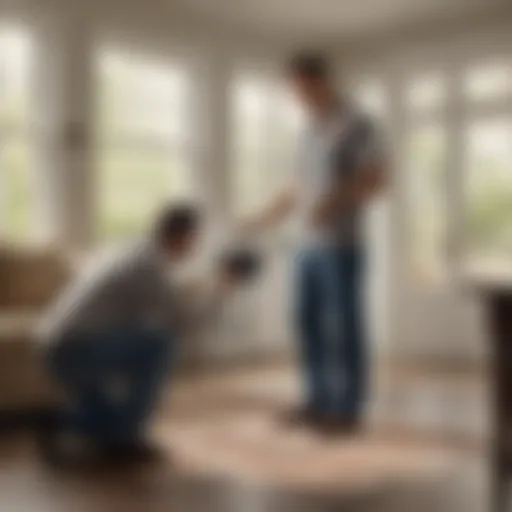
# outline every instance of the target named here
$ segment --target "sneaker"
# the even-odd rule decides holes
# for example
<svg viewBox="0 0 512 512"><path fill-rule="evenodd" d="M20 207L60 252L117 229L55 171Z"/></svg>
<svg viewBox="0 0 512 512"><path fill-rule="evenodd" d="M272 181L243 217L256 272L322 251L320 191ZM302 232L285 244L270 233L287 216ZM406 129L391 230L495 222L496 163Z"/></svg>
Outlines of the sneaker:
<svg viewBox="0 0 512 512"><path fill-rule="evenodd" d="M336 435L350 437L355 436L361 433L363 429L363 424L359 418L338 416L334 415L324 415L318 425L318 427L322 433L329 435Z"/></svg>
<svg viewBox="0 0 512 512"><path fill-rule="evenodd" d="M312 408L308 407L300 407L287 411L281 416L280 420L285 426L290 427L313 426L317 426L322 420L322 416L316 411Z"/></svg>
<svg viewBox="0 0 512 512"><path fill-rule="evenodd" d="M109 442L102 445L103 458L104 457L106 461L116 464L121 463L136 463L151 464L161 461L163 457L163 453L159 447L142 440L137 440L130 442Z"/></svg>

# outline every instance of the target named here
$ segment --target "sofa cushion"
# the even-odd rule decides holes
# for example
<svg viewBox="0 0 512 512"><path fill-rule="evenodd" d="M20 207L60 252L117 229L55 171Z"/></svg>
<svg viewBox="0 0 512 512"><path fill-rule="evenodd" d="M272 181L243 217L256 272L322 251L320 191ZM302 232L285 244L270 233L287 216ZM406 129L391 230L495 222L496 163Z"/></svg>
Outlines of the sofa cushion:
<svg viewBox="0 0 512 512"><path fill-rule="evenodd" d="M37 341L36 334L41 315L37 310L24 309L12 309L10 310L0 310L0 410L23 407L27 405L44 404L52 400L56 395L55 391L46 372Z"/></svg>
<svg viewBox="0 0 512 512"><path fill-rule="evenodd" d="M2 309L0 312L0 343L15 341L27 341L35 342L34 339L41 316L40 312L32 310L14 309Z"/></svg>
<svg viewBox="0 0 512 512"><path fill-rule="evenodd" d="M67 261L58 252L51 249L18 249L11 247L1 247L0 252L0 277L2 285L0 295L0 309L17 307L26 308L36 308L46 305L66 282L70 273Z"/></svg>

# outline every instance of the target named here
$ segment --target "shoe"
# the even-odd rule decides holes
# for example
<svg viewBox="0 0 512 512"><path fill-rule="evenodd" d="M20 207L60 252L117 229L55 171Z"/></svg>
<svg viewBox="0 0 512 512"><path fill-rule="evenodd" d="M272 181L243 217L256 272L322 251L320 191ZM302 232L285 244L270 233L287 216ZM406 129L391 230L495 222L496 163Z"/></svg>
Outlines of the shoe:
<svg viewBox="0 0 512 512"><path fill-rule="evenodd" d="M329 435L336 435L350 437L355 436L361 433L363 429L363 424L359 418L338 416L334 415L324 415L318 425L319 430L323 433Z"/></svg>
<svg viewBox="0 0 512 512"><path fill-rule="evenodd" d="M285 412L280 419L281 423L287 427L316 426L322 422L322 416L316 411L310 407L300 407Z"/></svg>
<svg viewBox="0 0 512 512"><path fill-rule="evenodd" d="M36 448L43 461L55 466L60 465L61 459L61 455L59 447L59 438L61 433L60 416L57 410L46 411L38 420L35 432Z"/></svg>
<svg viewBox="0 0 512 512"><path fill-rule="evenodd" d="M129 442L111 442L103 443L101 450L105 460L114 464L124 464L137 463L150 464L160 462L163 458L163 453L159 447L142 440L137 440Z"/></svg>
<svg viewBox="0 0 512 512"><path fill-rule="evenodd" d="M62 414L60 410L48 411L39 420L36 431L36 448L43 462L55 469L60 470L83 470L94 469L101 462L95 442L89 436L67 429L63 423L62 418Z"/></svg>

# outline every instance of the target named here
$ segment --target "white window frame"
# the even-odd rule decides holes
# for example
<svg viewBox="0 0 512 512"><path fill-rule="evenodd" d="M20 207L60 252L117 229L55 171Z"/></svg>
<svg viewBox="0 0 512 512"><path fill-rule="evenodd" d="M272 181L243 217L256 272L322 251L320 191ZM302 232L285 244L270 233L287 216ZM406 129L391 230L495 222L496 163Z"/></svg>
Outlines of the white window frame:
<svg viewBox="0 0 512 512"><path fill-rule="evenodd" d="M168 156L170 163L177 155L184 163L190 175L183 178L189 182L185 187L188 194L192 194L193 151L191 135L191 123L187 123L184 136L173 136L167 137L161 134L135 133L128 128L121 128L117 133L105 135L99 132L95 132L94 150L96 183L99 179L100 167L100 155L106 151L113 151L134 150L142 152L152 152ZM177 55L150 51L141 51L134 53L128 44L122 45L110 42L97 47L94 52L96 65L95 71L96 89L100 94L101 80L101 71L99 61L102 53L116 55L133 58L140 61L157 62L170 69L176 69L178 73L182 74L186 84L184 88L184 109L183 122L190 118L190 114L192 110L190 89L191 81L191 70L183 58ZM97 241L102 239L98 222L101 218L101 205L99 201L100 191L96 185L95 222L95 233ZM100 128L100 113L96 104L96 126ZM176 196L172 192L170 199L177 197L181 194L177 191ZM171 173L168 178L172 179Z"/></svg>
<svg viewBox="0 0 512 512"><path fill-rule="evenodd" d="M0 164L1 166L6 143L7 145L10 140L26 142L30 150L28 157L28 170L32 175L29 193L30 211L28 212L29 220L28 231L24 237L12 240L9 234L10 229L5 220L6 212L5 196L7 187L3 187L0 179L0 233L2 238L6 238L8 242L25 245L31 245L38 242L35 237L38 214L39 198L37 194L34 160L34 152L35 148L32 137L30 115L32 111L32 85L34 78L34 38L28 27L14 23L6 22L0 23L0 36L4 33L20 36L27 39L30 67L28 79L29 96L27 98L29 111L27 113L29 117L26 124L11 123L0 114ZM0 97L4 95L4 90L6 82L5 67L2 62L3 42L0 37Z"/></svg>

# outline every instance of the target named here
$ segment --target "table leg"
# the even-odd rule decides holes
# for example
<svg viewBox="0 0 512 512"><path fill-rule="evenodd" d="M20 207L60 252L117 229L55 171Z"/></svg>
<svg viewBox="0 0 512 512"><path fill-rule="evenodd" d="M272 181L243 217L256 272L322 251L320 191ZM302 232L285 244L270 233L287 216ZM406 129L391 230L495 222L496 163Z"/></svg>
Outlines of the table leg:
<svg viewBox="0 0 512 512"><path fill-rule="evenodd" d="M490 311L492 338L492 386L493 390L492 403L493 408L492 421L492 431L491 482L491 512L506 512L508 508L508 478L512 459L509 444L509 438L512 434L512 295L492 297Z"/></svg>

